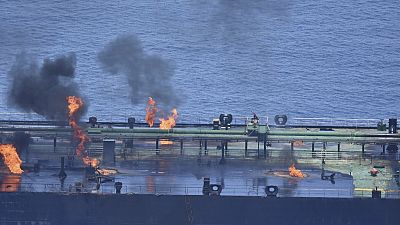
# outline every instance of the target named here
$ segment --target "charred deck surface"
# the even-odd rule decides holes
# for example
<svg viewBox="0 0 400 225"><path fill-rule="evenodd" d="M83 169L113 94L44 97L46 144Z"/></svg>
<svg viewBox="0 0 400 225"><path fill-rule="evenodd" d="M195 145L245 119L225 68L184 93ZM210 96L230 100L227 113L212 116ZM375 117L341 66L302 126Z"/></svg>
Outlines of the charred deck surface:
<svg viewBox="0 0 400 225"><path fill-rule="evenodd" d="M317 168L301 168L306 177L302 178L289 177L286 167L282 167L278 164L255 163L244 160L230 160L228 164L222 166L214 159L199 161L192 159L182 159L163 157L156 159L150 159L138 161L124 161L113 167L120 172L112 176L113 181L102 183L99 190L95 189L96 183L86 180L84 171L80 169L66 169L67 177L62 186L58 177L59 169L42 169L38 172L27 171L21 176L2 174L1 190L35 192L75 192L74 185L78 182L83 183L83 192L115 193L114 182L123 182L122 193L128 193L182 195L202 195L203 177L210 177L212 184L222 185L223 189L221 195L246 196L265 196L265 187L270 184L280 187L278 196L287 197L339 197L346 198L353 197L353 178L345 174L337 173L334 182L321 180L321 170ZM327 175L333 172L326 171ZM286 174L286 176L279 175Z"/></svg>

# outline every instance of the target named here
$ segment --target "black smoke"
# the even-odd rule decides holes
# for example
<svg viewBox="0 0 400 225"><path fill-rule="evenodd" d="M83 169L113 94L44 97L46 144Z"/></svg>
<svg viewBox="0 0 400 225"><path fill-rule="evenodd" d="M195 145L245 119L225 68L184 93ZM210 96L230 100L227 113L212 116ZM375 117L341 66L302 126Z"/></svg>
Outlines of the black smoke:
<svg viewBox="0 0 400 225"><path fill-rule="evenodd" d="M130 87L131 98L133 103L145 102L149 96L153 97L157 102L165 105L166 106L177 106L179 100L171 84L171 79L174 74L174 70L169 63L158 56L154 55L150 55L145 52L139 39L134 35L120 35L106 45L98 54L98 59L105 71L114 74L122 74L126 75L128 83Z"/></svg>
<svg viewBox="0 0 400 225"><path fill-rule="evenodd" d="M71 53L66 55L62 55L54 59L46 58L41 66L31 57L24 53L22 53L16 56L16 60L9 73L12 80L9 95L9 103L27 112L35 112L49 119L65 120L67 117L67 104L66 97L72 95L81 97L78 86L73 80L75 75L76 59L75 54ZM80 112L82 113L86 111L86 107Z"/></svg>
<svg viewBox="0 0 400 225"><path fill-rule="evenodd" d="M18 153L20 154L20 153L28 148L30 143L33 141L30 134L20 131L16 132L15 132L11 140L11 142L15 147L16 148Z"/></svg>
<svg viewBox="0 0 400 225"><path fill-rule="evenodd" d="M220 6L222 6L222 10L226 11L228 13L232 13L232 10L240 10L247 13L256 12L256 11L269 15L287 15L287 12L290 7L290 1L286 0L250 0L252 1L246 0L219 0Z"/></svg>

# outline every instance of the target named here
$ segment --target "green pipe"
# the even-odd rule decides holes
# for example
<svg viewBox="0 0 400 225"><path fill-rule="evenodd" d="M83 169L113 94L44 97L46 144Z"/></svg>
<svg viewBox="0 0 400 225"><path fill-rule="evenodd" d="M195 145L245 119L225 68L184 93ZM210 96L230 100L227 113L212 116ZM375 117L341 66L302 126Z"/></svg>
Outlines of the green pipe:
<svg viewBox="0 0 400 225"><path fill-rule="evenodd" d="M245 130L219 130L199 129L177 128L166 130L161 129L157 128L140 128L128 129L94 128L88 128L89 133L96 133L100 131L102 133L164 133L187 134L214 134L237 135L246 135ZM349 137L393 137L400 138L400 134L387 134L383 133L379 134L364 133L356 132L350 132L346 133L340 132L319 132L297 131L267 131L267 135L272 136L272 135L289 136L316 136Z"/></svg>
<svg viewBox="0 0 400 225"><path fill-rule="evenodd" d="M399 138L395 138L391 137L387 138L361 137L339 137L317 136L268 136L267 139L271 141L293 141L300 140L306 142L380 142L384 143L393 142L399 142L400 140Z"/></svg>
<svg viewBox="0 0 400 225"><path fill-rule="evenodd" d="M362 133L356 132L343 133L333 132L304 132L298 131L300 132L288 131L268 131L267 134L269 136L312 136L333 137L389 137L400 138L400 134L383 134L385 133L379 134Z"/></svg>
<svg viewBox="0 0 400 225"><path fill-rule="evenodd" d="M236 135L244 135L246 134L244 130L220 130L198 129L194 129L180 128L168 129L170 130L155 128L140 128L126 129L104 128L89 128L87 129L88 133L103 133L101 134L110 133L152 133L161 134L165 133L184 134L215 134Z"/></svg>
<svg viewBox="0 0 400 225"><path fill-rule="evenodd" d="M243 135L235 135L213 134L186 134L164 133L158 133L160 134L154 133L102 133L100 134L96 134L90 135L91 137L110 138L145 138L156 139L156 138L160 139L164 138L169 139L184 139L188 138L199 139L222 139L243 140L257 140L257 137L251 137Z"/></svg>
<svg viewBox="0 0 400 225"><path fill-rule="evenodd" d="M176 128L168 130L164 130L156 128L145 128L123 129L99 128L88 128L87 131L90 135L97 135L108 136L123 135L129 137L158 137L163 134L166 137L175 137L179 138L182 137L186 138L190 137L197 138L234 139L246 139L250 136L246 135L244 130L217 130L185 128ZM297 131L267 131L268 139L273 139L308 140L318 140L341 141L345 140L370 141L377 140L386 141L396 141L400 140L400 134L395 134L377 133L373 134L369 133L353 132L346 133L340 132L319 132ZM59 133L64 132L72 133L72 129L68 127L28 127L24 128L20 127L2 127L0 131L16 131L39 132L55 132ZM257 137L252 137L248 139L253 139Z"/></svg>

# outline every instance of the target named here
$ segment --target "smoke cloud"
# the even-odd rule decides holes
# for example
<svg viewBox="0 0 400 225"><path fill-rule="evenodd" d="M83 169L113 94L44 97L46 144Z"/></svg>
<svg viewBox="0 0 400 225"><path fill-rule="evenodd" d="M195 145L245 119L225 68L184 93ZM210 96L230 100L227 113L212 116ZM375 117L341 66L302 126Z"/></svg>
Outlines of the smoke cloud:
<svg viewBox="0 0 400 225"><path fill-rule="evenodd" d="M179 100L175 93L171 83L171 79L174 74L173 68L164 60L160 57L155 55L149 55L144 52L141 42L135 35L120 35L115 39L108 43L98 54L98 59L105 71L112 74L122 74L126 75L128 83L130 87L132 103L146 102L149 96L153 97L157 102L167 106L177 106Z"/></svg>
<svg viewBox="0 0 400 225"><path fill-rule="evenodd" d="M19 132L15 132L11 140L11 144L12 142L15 147L16 147L17 151L19 154L24 150L26 150L29 145L32 141L31 136L29 133L24 133L26 132L17 131Z"/></svg>
<svg viewBox="0 0 400 225"><path fill-rule="evenodd" d="M240 10L248 12L254 11L258 11L264 13L266 13L272 15L286 15L288 10L290 6L290 1L286 0L250 0L252 1L246 0L219 0L220 5L222 6L222 10L228 10L227 13L232 13L231 9L232 10Z"/></svg>
<svg viewBox="0 0 400 225"><path fill-rule="evenodd" d="M9 103L27 112L35 112L49 119L65 120L67 117L67 106L66 97L71 95L80 96L78 86L73 80L75 75L76 59L75 54L71 53L66 55L62 55L54 59L46 58L40 68L33 58L24 53L22 53L16 56L16 61L9 72L12 82L9 94ZM80 112L85 113L86 108Z"/></svg>

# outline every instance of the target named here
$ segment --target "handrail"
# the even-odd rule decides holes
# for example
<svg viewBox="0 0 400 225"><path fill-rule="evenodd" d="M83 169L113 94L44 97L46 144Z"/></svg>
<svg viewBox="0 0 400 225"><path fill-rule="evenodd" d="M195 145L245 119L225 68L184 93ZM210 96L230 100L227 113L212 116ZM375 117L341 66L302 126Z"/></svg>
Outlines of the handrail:
<svg viewBox="0 0 400 225"><path fill-rule="evenodd" d="M81 191L76 191L74 184L65 184L63 187L61 184L37 183L2 183L0 186L0 192L49 192L72 193L80 192L85 193L89 193L110 194L115 193L114 183L104 184L101 185L99 190L89 187L83 187ZM279 188L278 196L283 197L329 197L336 198L371 197L371 193L373 189L349 189L343 188L337 189L333 188L329 189L323 188ZM202 187L196 186L161 185L142 185L130 184L128 185L123 185L122 193L129 194L145 194L168 195L202 195ZM253 187L249 186L239 186L235 187L224 187L222 191L221 195L232 196L266 196L263 186L257 186ZM400 190L388 189L381 190L384 198L391 198L400 199Z"/></svg>
<svg viewBox="0 0 400 225"><path fill-rule="evenodd" d="M296 121L302 120L311 121L325 120L328 121L350 121L355 122L359 121L378 122L382 119L370 118L345 118L337 117L339 118L323 117L290 117L288 123L289 124L296 124ZM112 122L126 122L128 117L135 117L137 122L144 122L145 115L140 113L135 115L129 114L123 114L103 115L99 114L93 115L86 115L84 120L86 121L91 116L96 116L98 119L98 121L106 120ZM36 113L30 112L0 112L0 115L3 119L8 116L8 121L12 118L18 118L19 121L22 115L23 119L32 118L42 121L46 121L46 118ZM187 121L187 119L201 123L201 122L205 122L211 124L212 119L218 117L220 113L216 113L214 117L209 117L209 116L201 118L200 117L194 118L189 114L183 114L179 113L180 117L179 121ZM249 115L234 115L233 117L234 121L245 121L253 116ZM268 115L264 114L259 114L259 118L265 120L263 123L268 122ZM385 122L389 119L384 119ZM17 115L19 117L13 117ZM376 125L375 123L372 125Z"/></svg>
<svg viewBox="0 0 400 225"><path fill-rule="evenodd" d="M326 117L314 118L304 118L298 117L296 118L292 118L289 122L290 125L313 125L309 123L312 122L316 124L314 125L321 126L323 125L328 126L326 125L333 126L345 126L366 127L374 127L383 119L361 118L330 118ZM384 119L385 123L389 119Z"/></svg>

